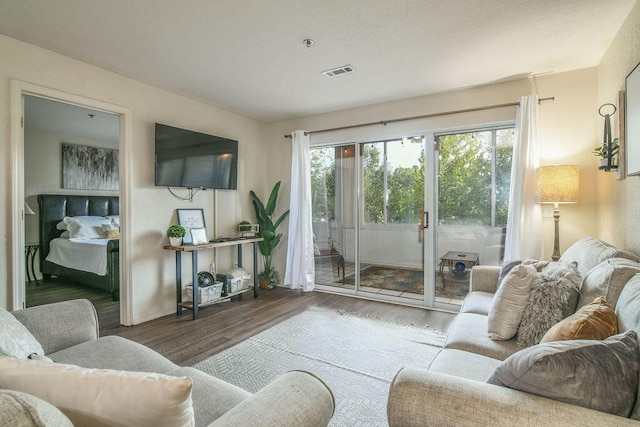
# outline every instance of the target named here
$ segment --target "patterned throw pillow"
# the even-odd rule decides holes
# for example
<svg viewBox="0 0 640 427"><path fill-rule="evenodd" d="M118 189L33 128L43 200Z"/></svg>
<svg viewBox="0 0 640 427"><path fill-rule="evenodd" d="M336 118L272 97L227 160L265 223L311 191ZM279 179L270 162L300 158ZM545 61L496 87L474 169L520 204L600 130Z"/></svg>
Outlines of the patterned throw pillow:
<svg viewBox="0 0 640 427"><path fill-rule="evenodd" d="M516 335L517 344L522 348L538 344L547 331L554 325L566 317L574 313L578 298L581 282L581 277L575 263L567 264L559 262L550 262L541 272L537 273L531 288L531 292Z"/></svg>
<svg viewBox="0 0 640 427"><path fill-rule="evenodd" d="M537 345L517 352L499 364L487 382L556 400L628 418L635 404L640 366L640 354L637 337L634 331L628 332L610 337L603 341L595 340L575 340L551 342Z"/></svg>
<svg viewBox="0 0 640 427"><path fill-rule="evenodd" d="M7 356L22 359L27 359L32 354L44 355L44 351L41 345L29 331L11 313L4 309L0 308L0 353Z"/></svg>

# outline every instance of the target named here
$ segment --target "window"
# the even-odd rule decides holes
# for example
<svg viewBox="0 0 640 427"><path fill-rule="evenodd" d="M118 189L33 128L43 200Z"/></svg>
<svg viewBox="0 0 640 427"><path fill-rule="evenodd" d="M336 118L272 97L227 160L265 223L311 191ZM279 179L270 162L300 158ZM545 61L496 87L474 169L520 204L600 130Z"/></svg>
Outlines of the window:
<svg viewBox="0 0 640 427"><path fill-rule="evenodd" d="M364 190L363 196L364 216L364 223L387 224L414 224L419 222L420 211L424 205L424 137L415 137L363 144L362 154Z"/></svg>
<svg viewBox="0 0 640 427"><path fill-rule="evenodd" d="M507 223L507 216L514 133L513 127L439 135L436 139L439 145L440 156L438 177L439 211L439 224L444 225L449 224L480 225L496 227L504 227Z"/></svg>

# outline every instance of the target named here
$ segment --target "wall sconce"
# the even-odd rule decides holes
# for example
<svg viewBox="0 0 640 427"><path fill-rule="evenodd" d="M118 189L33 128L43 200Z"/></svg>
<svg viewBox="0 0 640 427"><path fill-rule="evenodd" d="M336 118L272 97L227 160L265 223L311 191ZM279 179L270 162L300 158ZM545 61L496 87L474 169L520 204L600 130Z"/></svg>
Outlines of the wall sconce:
<svg viewBox="0 0 640 427"><path fill-rule="evenodd" d="M599 109L599 113L604 119L604 132L602 145L595 148L593 152L599 159L599 170L603 170L607 172L618 170L619 138L612 139L611 130L611 124L610 117L617 112L616 106L610 103L605 103ZM611 113L603 114L603 109L608 107L614 108Z"/></svg>
<svg viewBox="0 0 640 427"><path fill-rule="evenodd" d="M537 190L536 194L538 203L554 203L554 221L555 225L554 236L554 248L552 256L552 260L556 261L560 258L559 241L559 204L577 203L579 192L579 167L574 165L555 165L539 167L536 171L536 184Z"/></svg>

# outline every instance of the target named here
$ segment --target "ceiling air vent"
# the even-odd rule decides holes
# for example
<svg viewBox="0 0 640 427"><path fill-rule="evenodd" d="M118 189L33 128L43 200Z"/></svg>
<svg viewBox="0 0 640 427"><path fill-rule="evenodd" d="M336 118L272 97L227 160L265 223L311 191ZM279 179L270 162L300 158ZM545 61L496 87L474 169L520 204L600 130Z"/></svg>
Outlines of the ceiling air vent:
<svg viewBox="0 0 640 427"><path fill-rule="evenodd" d="M347 74L356 71L355 68L350 65L346 65L334 69L323 71L322 74L329 78L335 77L341 75Z"/></svg>

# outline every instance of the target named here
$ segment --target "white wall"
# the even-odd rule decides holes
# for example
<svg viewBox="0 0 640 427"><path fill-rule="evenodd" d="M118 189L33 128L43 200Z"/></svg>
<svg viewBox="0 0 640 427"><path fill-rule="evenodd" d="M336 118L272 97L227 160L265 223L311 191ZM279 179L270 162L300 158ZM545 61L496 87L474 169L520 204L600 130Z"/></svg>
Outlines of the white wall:
<svg viewBox="0 0 640 427"><path fill-rule="evenodd" d="M546 76L414 98L275 123L267 126L271 150L269 174L272 180L282 179L284 191L289 198L290 140L282 136L296 129L316 130L384 120L498 104L515 102L522 96L537 92L540 98L555 97L554 101L542 102L539 107L539 138L541 149L541 164L567 163L580 165L582 191L578 205L563 205L561 211L560 244L562 250L583 236L597 234L597 201L595 192L588 189L595 187L597 168L590 152L595 144L597 127L592 114L597 111L597 71L593 68ZM384 126L378 125L344 131L312 134L311 144L374 140L385 137L409 136L428 131L438 131L515 120L515 108L498 109L434 118L395 123ZM549 259L553 249L553 218L543 218L545 255ZM276 266L283 271L286 251L283 247L278 254Z"/></svg>
<svg viewBox="0 0 640 427"><path fill-rule="evenodd" d="M0 103L0 143L5 154L5 172L0 178L0 195L6 203L0 203L0 229L5 230L5 238L0 248L0 269L5 275L4 285L0 287L0 306L8 307L11 296L9 242L6 231L10 224L11 194L10 149L11 139L9 123L9 80L14 79L129 108L133 114L133 161L134 167L131 185L132 191L132 264L126 267L132 270L133 308L134 324L175 312L175 253L161 249L166 242L165 229L174 221L176 208L203 208L210 236L231 234L241 218L253 218L253 211L248 194L249 190L262 188L267 173L262 155L263 125L258 122L200 102L195 101L58 54L0 35L0 57L12 59L0 61L0 96L5 102ZM154 187L154 125L155 121L238 140L240 153L238 191L217 191L217 206L214 205L214 191L199 192L192 204L174 199L165 189ZM218 262L220 269L232 267L231 250L220 250ZM205 252L201 255L200 266L207 266L213 257L213 251ZM243 260L248 269L252 270L252 257L247 255ZM185 260L185 276L190 272L189 263Z"/></svg>
<svg viewBox="0 0 640 427"><path fill-rule="evenodd" d="M598 232L602 239L640 254L640 234L637 229L640 224L640 177L632 176L622 180L616 180L614 174L601 172L597 177L597 189L599 205ZM611 103L618 106L618 92L625 89L625 78L640 61L640 3L638 3L631 12L598 67L598 104ZM603 119L595 113L592 120L597 124L599 130L598 143L602 144ZM615 114L612 121L612 129L614 137L619 136L618 120L619 114Z"/></svg>

